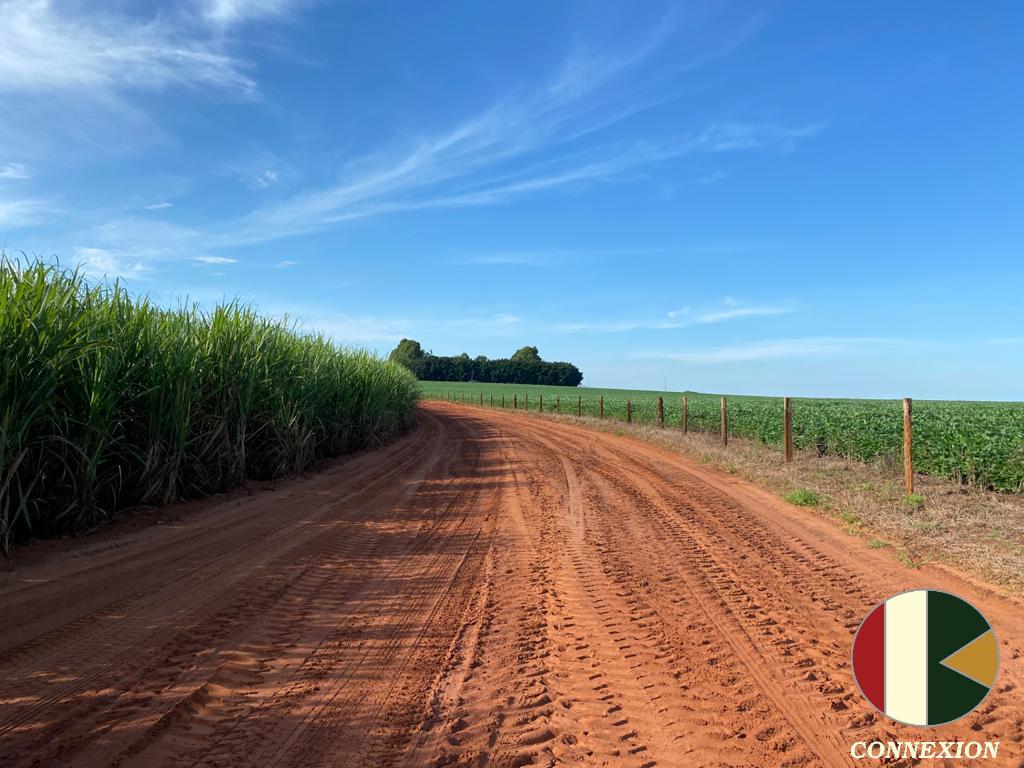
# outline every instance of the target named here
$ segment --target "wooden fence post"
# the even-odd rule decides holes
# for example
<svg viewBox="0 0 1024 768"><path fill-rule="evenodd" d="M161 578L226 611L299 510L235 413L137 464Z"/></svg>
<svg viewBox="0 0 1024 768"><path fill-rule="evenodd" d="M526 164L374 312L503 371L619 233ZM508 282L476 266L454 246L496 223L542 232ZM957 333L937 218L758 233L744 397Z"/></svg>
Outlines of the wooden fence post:
<svg viewBox="0 0 1024 768"><path fill-rule="evenodd" d="M525 404L524 409L528 411L529 409L529 397L527 393L525 396Z"/></svg>
<svg viewBox="0 0 1024 768"><path fill-rule="evenodd" d="M556 413L560 413L560 395L556 395Z"/></svg>
<svg viewBox="0 0 1024 768"><path fill-rule="evenodd" d="M517 394L513 394L513 409L517 409L518 408L517 403Z"/></svg>
<svg viewBox="0 0 1024 768"><path fill-rule="evenodd" d="M784 397L784 450L785 460L788 464L793 461L793 446L792 423L792 406L790 397Z"/></svg>
<svg viewBox="0 0 1024 768"><path fill-rule="evenodd" d="M632 423L632 404L631 399L627 399L627 423Z"/></svg>
<svg viewBox="0 0 1024 768"><path fill-rule="evenodd" d="M581 417L581 400L582 400L581 396L578 396L577 411L577 418Z"/></svg>
<svg viewBox="0 0 1024 768"><path fill-rule="evenodd" d="M479 398L479 404L482 408L483 404L483 393L480 393Z"/></svg>
<svg viewBox="0 0 1024 768"><path fill-rule="evenodd" d="M728 446L728 431L727 408L727 404L726 397L721 397L721 437L723 446Z"/></svg>
<svg viewBox="0 0 1024 768"><path fill-rule="evenodd" d="M493 393L489 393L489 407L493 408L494 404L494 402Z"/></svg>
<svg viewBox="0 0 1024 768"><path fill-rule="evenodd" d="M501 407L504 408L505 408L505 397L504 392L501 396Z"/></svg>
<svg viewBox="0 0 1024 768"><path fill-rule="evenodd" d="M687 396L683 396L682 399L681 427L684 434L688 433L688 403Z"/></svg>
<svg viewBox="0 0 1024 768"><path fill-rule="evenodd" d="M603 419L603 396L599 396L599 402L598 417L599 419Z"/></svg>
<svg viewBox="0 0 1024 768"><path fill-rule="evenodd" d="M543 414L543 394L542 394L540 395L539 396L539 412Z"/></svg>
<svg viewBox="0 0 1024 768"><path fill-rule="evenodd" d="M913 476L912 439L912 402L911 398L903 398L903 453L905 494L909 496L914 493Z"/></svg>
<svg viewBox="0 0 1024 768"><path fill-rule="evenodd" d="M664 420L663 399L660 395L658 401L658 424L660 428L664 428Z"/></svg>

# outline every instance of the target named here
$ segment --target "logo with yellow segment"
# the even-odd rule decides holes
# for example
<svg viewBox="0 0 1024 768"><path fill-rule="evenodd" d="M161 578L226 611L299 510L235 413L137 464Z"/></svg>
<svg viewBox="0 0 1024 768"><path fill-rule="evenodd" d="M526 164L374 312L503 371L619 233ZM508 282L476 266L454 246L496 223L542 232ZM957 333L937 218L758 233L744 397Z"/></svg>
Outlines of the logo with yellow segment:
<svg viewBox="0 0 1024 768"><path fill-rule="evenodd" d="M855 680L868 701L890 718L910 725L933 726L954 721L968 714L982 702L995 682L999 661L998 644L989 622L974 606L956 595L936 590L921 589L897 594L874 608L863 621L854 639L852 658Z"/></svg>

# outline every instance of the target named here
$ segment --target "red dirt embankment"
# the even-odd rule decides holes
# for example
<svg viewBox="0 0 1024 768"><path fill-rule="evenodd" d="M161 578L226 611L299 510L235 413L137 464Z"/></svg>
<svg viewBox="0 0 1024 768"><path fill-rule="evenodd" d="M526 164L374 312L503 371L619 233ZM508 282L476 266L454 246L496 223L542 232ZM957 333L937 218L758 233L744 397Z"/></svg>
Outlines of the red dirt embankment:
<svg viewBox="0 0 1024 768"><path fill-rule="evenodd" d="M6 766L376 766L577 764L643 766L748 765L848 765L851 742L874 740L1001 740L999 765L1019 765L1024 758L1022 672L1024 610L984 588L937 569L910 570L839 533L832 525L742 481L633 440L500 412L430 402L423 407L418 429L386 448L333 464L323 472L249 496L207 501L165 525L116 527L95 537L27 550L0 579L0 764ZM848 665L852 635L869 608L892 593L922 585L957 592L986 612L999 637L1003 664L996 689L979 710L951 727L908 729L877 715L858 694Z"/></svg>

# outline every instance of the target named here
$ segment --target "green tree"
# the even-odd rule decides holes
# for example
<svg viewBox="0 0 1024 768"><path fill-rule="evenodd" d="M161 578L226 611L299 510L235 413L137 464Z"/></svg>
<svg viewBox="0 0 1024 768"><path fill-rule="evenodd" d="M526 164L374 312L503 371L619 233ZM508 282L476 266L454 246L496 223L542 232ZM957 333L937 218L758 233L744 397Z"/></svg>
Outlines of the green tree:
<svg viewBox="0 0 1024 768"><path fill-rule="evenodd" d="M525 346L515 352L510 359L517 362L532 362L537 363L542 362L537 346Z"/></svg>
<svg viewBox="0 0 1024 768"><path fill-rule="evenodd" d="M415 373L417 372L421 362L425 355L420 343L415 340L403 338L396 347L389 355L389 361L399 363Z"/></svg>

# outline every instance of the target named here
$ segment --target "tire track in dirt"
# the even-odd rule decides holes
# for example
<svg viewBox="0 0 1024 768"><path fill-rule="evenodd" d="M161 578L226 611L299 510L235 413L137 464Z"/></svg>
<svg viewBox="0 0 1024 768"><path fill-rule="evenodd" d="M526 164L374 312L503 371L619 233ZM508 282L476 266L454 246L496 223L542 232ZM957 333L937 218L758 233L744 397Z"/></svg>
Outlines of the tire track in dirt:
<svg viewBox="0 0 1024 768"><path fill-rule="evenodd" d="M228 551L214 557L207 546L188 556L189 566L181 567L185 558L172 556L163 573L173 572L176 577L147 592L138 592L43 636L25 654L14 648L0 660L0 672L6 676L5 693L31 704L12 713L0 712L0 736L16 730L41 712L58 713L52 726L62 733L62 750L74 737L65 724L73 722L96 747L102 744L88 714L104 699L118 709L121 717L131 717L151 694L155 683L170 674L180 675L179 684L159 693L165 697L210 674L215 659L213 654L198 655L253 620L281 598L288 585L319 575L309 570L316 557L349 566L359 548L372 540L372 530L359 526L354 537L329 537L327 550L316 543L307 551L298 546L320 535L324 518L346 502L358 501L359 492L375 492L373 486L339 497L326 492L330 501L311 504L307 495L304 504L280 512L301 514L301 519L283 531L270 514L263 522L272 532L254 540L241 530ZM397 452L395 472L407 474L409 459L417 456L415 450ZM100 681L107 684L91 696L86 710L76 692ZM38 674L37 655L49 653L55 646L59 651L49 656L47 674ZM92 661L91 668L80 675L72 672L84 655ZM153 651L167 645L167 638L188 638L172 644L166 657ZM109 643L109 623L117 622L119 643ZM276 568L267 566L283 547L288 553ZM441 432L424 428L424 437L439 443ZM384 468L382 483L392 475ZM117 722L104 713L107 724ZM54 685L53 677L66 679ZM38 735L47 736L45 727Z"/></svg>
<svg viewBox="0 0 1024 768"><path fill-rule="evenodd" d="M172 524L66 542L0 576L0 763L6 766L500 766L575 764L643 767L700 765L847 766L853 740L921 739L921 732L889 722L864 703L850 677L848 648L862 615L885 595L915 586L932 586L964 594L987 613L1000 637L1003 667L999 683L982 708L959 723L927 732L930 739L1002 740L1001 758L1022 762L1021 607L943 570L911 571L869 550L855 551L835 527L754 487L640 442L505 412L426 403L417 429L390 446L329 465L321 472L268 491L204 502Z"/></svg>

